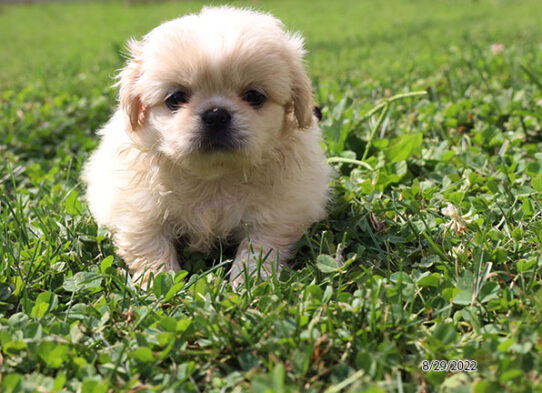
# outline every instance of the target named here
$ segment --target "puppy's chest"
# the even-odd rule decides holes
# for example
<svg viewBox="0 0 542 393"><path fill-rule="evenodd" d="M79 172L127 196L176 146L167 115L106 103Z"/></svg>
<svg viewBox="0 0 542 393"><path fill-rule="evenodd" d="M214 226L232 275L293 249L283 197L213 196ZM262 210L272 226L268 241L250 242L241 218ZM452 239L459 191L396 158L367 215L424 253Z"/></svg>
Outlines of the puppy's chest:
<svg viewBox="0 0 542 393"><path fill-rule="evenodd" d="M167 195L167 219L175 228L179 235L222 237L228 237L232 231L241 226L247 207L246 194L241 187L229 187L214 185L198 185L191 187L186 187L174 190Z"/></svg>

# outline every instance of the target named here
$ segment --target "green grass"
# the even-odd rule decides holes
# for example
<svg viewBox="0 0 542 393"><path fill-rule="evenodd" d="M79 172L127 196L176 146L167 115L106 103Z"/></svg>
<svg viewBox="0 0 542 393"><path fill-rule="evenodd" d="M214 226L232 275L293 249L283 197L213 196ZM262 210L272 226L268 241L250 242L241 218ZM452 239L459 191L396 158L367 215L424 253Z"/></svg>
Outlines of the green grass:
<svg viewBox="0 0 542 393"><path fill-rule="evenodd" d="M0 14L0 392L80 391L84 393L153 391L358 392L529 392L542 391L542 32L540 1L399 1L375 2L283 1L250 3L283 19L287 25L305 33L316 97L323 110L327 152L337 170L328 219L313 226L303 239L292 270L269 282L250 281L248 287L234 293L225 278L229 250L223 255L186 255L185 272L159 275L148 293L126 284L127 273L104 230L98 229L89 214L78 177L81 165L97 143L94 133L116 107L111 77L122 64L123 42L130 36L139 36L161 21L200 8L201 3L190 2L129 6L124 2L33 6L3 6ZM423 372L422 360L468 359L477 361L477 372ZM391 101L391 95L422 90L428 94ZM501 52L491 50L496 43L505 45Z"/></svg>

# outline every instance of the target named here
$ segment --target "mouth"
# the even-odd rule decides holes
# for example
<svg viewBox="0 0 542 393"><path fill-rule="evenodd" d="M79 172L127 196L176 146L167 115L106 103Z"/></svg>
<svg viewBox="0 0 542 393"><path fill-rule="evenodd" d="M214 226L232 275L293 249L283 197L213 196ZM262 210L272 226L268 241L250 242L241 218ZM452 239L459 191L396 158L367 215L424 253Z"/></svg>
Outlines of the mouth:
<svg viewBox="0 0 542 393"><path fill-rule="evenodd" d="M193 144L194 148L197 152L209 154L216 153L231 153L239 151L244 147L246 143L245 138L241 137L234 129L229 129L219 133L214 133L203 130L199 133L198 137L194 138Z"/></svg>

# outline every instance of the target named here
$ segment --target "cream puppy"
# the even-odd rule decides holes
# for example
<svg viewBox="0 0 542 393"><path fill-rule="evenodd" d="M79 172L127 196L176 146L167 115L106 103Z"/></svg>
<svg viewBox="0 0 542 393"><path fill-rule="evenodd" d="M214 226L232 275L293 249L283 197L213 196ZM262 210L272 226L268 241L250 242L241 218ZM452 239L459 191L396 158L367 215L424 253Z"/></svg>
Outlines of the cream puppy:
<svg viewBox="0 0 542 393"><path fill-rule="evenodd" d="M87 186L87 200L95 220L110 230L119 253L135 276L145 283L149 273L180 269L176 246L179 240L191 249L206 252L219 243L240 243L229 278L237 285L259 265L263 276L270 274L274 262L278 268L295 254L295 243L312 223L325 216L330 171L321 147L321 132L314 117L311 84L303 65L303 41L299 35L285 32L280 21L267 14L227 7L205 8L198 14L188 15L162 24L138 41L129 41L130 58L119 76L119 109L99 132L102 141L84 167L83 179Z"/></svg>

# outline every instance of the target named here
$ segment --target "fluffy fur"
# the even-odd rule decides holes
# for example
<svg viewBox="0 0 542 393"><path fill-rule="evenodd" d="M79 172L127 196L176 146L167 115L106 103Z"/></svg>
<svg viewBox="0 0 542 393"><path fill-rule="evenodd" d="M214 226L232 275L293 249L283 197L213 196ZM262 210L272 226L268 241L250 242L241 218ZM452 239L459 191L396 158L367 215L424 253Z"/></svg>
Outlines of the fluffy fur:
<svg viewBox="0 0 542 393"><path fill-rule="evenodd" d="M140 41L129 41L130 58L119 76L119 109L100 131L101 143L85 165L83 179L87 186L87 201L98 224L106 226L112 233L118 252L136 276L152 271L179 270L179 262L175 244L179 238L193 250L208 251L220 241L241 243L229 276L236 283L242 282L244 266L253 272L258 255L267 256L262 266L264 274L270 273L272 261L279 267L294 255L296 242L310 224L324 217L328 193L329 170L321 146L321 132L314 117L311 85L303 65L303 41L299 35L285 32L280 21L270 15L227 7L205 8L198 14L189 15L164 23L150 32ZM202 132L201 113L217 106L230 112L235 148L230 150L203 151L199 137ZM178 89L188 92L190 100L173 111L166 106L165 99ZM264 92L267 99L261 107L252 107L243 97L248 88Z"/></svg>

